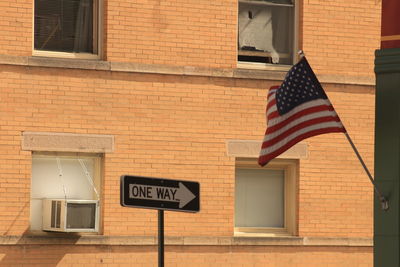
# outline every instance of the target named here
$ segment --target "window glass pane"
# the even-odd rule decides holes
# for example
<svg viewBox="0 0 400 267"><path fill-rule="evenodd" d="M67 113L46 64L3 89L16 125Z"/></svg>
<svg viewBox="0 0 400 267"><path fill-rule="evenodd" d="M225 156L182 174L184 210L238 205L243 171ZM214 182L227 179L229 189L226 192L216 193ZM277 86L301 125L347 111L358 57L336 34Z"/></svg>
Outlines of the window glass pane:
<svg viewBox="0 0 400 267"><path fill-rule="evenodd" d="M32 174L32 198L64 198L64 188L66 191L66 197L74 199L93 199L94 194L94 189L89 183L84 171L77 158L59 158L62 175L62 177L59 176L59 170L56 157L33 157ZM87 159L82 159L92 179L94 179L93 175L94 159L85 158Z"/></svg>
<svg viewBox="0 0 400 267"><path fill-rule="evenodd" d="M244 169L239 169L236 170L235 189L235 227L275 227L284 228L284 170L276 170Z"/></svg>
<svg viewBox="0 0 400 267"><path fill-rule="evenodd" d="M294 8L291 6L278 6L253 3L239 2L238 29L238 49L239 47L238 60L241 61L256 62L282 64L292 64L293 52L293 38Z"/></svg>
<svg viewBox="0 0 400 267"><path fill-rule="evenodd" d="M80 52L93 53L94 49L93 44L93 0L35 0L35 35L34 46L36 50L40 50L64 52L73 52L78 53Z"/></svg>
<svg viewBox="0 0 400 267"><path fill-rule="evenodd" d="M58 157L62 173L62 177L59 176L60 171L57 162L57 156L48 156L34 155L32 161L31 207L31 216L30 221L32 230L41 230L42 224L42 199L45 198L64 199L65 197L64 189L66 190L66 199L85 199L89 200L98 199L90 182L86 176L83 168L77 158L71 157ZM94 183L97 181L95 174L95 166L97 169L95 162L95 158L86 157L81 159L85 166Z"/></svg>

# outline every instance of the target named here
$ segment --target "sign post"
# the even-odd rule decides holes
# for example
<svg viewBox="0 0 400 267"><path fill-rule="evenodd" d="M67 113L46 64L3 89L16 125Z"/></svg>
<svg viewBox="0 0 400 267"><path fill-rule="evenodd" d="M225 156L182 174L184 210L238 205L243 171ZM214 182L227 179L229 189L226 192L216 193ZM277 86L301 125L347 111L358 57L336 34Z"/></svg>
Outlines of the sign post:
<svg viewBox="0 0 400 267"><path fill-rule="evenodd" d="M154 209L158 209L158 259L159 267L164 267L164 210L178 211L183 212L198 212L200 209L200 186L198 182L187 181L155 178L138 176L122 175L120 182L120 204L125 207L130 207Z"/></svg>
<svg viewBox="0 0 400 267"><path fill-rule="evenodd" d="M159 267L164 267L164 210L158 210L158 263Z"/></svg>

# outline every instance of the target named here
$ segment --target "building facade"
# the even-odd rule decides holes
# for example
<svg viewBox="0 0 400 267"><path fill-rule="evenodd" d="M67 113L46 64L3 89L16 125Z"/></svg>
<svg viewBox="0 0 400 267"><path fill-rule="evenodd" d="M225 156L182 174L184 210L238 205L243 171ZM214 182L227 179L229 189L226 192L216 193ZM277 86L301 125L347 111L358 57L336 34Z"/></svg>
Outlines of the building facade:
<svg viewBox="0 0 400 267"><path fill-rule="evenodd" d="M380 1L329 1L307 0L223 1L45 0L0 1L0 266L42 266L153 266L157 265L157 212L153 210L120 207L120 176L125 174L200 182L201 211L194 213L165 212L165 264L172 266L373 266L373 188L343 134L326 134L304 140L262 168L256 164L265 128L265 104L269 87L281 83L287 71L298 59L297 50L302 49L350 135L369 167L373 166L375 86L374 51L380 46Z"/></svg>

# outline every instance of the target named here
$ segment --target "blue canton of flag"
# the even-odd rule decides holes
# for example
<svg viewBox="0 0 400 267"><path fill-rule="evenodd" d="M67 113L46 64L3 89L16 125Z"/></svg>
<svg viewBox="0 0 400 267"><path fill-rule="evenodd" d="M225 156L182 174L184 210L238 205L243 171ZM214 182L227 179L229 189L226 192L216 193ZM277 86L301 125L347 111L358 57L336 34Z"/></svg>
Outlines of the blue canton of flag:
<svg viewBox="0 0 400 267"><path fill-rule="evenodd" d="M316 99L328 99L322 87L316 77L310 66L305 58L298 63L299 64L294 65L292 69L288 72L280 88L276 93L276 98L278 111L280 115L287 113L295 107L303 103Z"/></svg>

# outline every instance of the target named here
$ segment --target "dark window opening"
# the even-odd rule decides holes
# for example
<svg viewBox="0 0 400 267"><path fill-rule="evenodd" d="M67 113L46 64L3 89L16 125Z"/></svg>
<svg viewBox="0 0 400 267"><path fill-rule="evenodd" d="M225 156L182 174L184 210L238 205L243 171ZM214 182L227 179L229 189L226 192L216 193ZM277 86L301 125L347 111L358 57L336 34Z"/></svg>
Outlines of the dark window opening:
<svg viewBox="0 0 400 267"><path fill-rule="evenodd" d="M96 53L97 49L94 40L94 31L95 27L94 18L94 0L35 0L34 43L34 48L37 50L64 52L85 53Z"/></svg>

